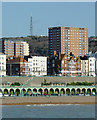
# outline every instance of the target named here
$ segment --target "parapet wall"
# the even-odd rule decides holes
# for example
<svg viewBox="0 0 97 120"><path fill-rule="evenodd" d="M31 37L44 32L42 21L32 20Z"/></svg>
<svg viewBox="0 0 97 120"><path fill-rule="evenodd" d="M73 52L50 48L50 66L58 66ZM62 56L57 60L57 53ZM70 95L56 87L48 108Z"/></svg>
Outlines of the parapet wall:
<svg viewBox="0 0 97 120"><path fill-rule="evenodd" d="M0 81L5 82L6 81L11 83L18 82L25 84L27 84L27 86L40 86L41 84L44 80L45 78L48 83L51 82L60 82L64 83L79 82L84 82L85 81L90 82L97 83L97 77L56 77L58 76L54 77L44 76L46 77L4 77L0 78Z"/></svg>

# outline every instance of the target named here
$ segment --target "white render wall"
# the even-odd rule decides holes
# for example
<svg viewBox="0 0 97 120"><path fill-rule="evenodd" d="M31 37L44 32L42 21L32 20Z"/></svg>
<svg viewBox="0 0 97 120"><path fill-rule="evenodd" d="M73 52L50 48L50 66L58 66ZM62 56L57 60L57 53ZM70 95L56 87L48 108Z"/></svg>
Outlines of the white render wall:
<svg viewBox="0 0 97 120"><path fill-rule="evenodd" d="M93 77L97 76L95 74L95 67L96 69L95 62L96 61L95 57L89 57L89 76L95 76Z"/></svg>
<svg viewBox="0 0 97 120"><path fill-rule="evenodd" d="M26 42L20 42L23 44L23 48L24 56L28 56L29 54L29 44Z"/></svg>
<svg viewBox="0 0 97 120"><path fill-rule="evenodd" d="M32 58L28 58L29 67L30 71L30 75L34 75L38 76L47 75L47 57L41 56L32 56Z"/></svg>
<svg viewBox="0 0 97 120"><path fill-rule="evenodd" d="M0 76L6 76L6 55L1 53L0 54Z"/></svg>

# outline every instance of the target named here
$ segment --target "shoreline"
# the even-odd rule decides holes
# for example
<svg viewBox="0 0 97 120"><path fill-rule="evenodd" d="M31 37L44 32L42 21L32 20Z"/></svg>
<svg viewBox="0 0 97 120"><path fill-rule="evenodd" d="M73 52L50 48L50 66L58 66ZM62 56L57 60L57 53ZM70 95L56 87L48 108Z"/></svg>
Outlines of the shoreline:
<svg viewBox="0 0 97 120"><path fill-rule="evenodd" d="M59 105L66 104L97 104L96 97L94 96L64 96L66 97L62 96L61 97L57 96L56 97L54 96L52 97L8 97L0 98L1 103L0 104L1 105L41 105L48 104L46 105L53 104L61 104Z"/></svg>
<svg viewBox="0 0 97 120"><path fill-rule="evenodd" d="M7 106L12 105L77 105L75 104L80 105L84 105L82 104L87 105L87 104L90 105L96 105L97 103L97 102L95 103L18 103L14 104L16 103L8 104L0 104L0 105L4 106L2 105L9 105Z"/></svg>

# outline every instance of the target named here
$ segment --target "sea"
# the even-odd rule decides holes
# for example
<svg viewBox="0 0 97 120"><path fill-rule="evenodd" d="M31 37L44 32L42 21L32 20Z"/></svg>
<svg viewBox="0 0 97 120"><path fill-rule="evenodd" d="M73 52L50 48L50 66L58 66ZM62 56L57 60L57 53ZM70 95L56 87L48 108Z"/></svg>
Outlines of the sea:
<svg viewBox="0 0 97 120"><path fill-rule="evenodd" d="M27 104L29 105L4 105L0 106L0 116L3 118L95 118L96 112L96 108L97 104L96 106L93 104L85 104L87 105L80 104L82 105L78 104L73 104L55 105L56 104L52 105L53 104L46 105L48 104L42 105L31 105Z"/></svg>

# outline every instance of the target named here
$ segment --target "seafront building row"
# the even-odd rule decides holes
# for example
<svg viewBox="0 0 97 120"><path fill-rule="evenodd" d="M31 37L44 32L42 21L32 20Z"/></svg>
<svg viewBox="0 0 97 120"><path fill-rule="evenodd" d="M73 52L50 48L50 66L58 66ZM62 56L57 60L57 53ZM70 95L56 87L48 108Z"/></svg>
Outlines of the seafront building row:
<svg viewBox="0 0 97 120"><path fill-rule="evenodd" d="M29 45L27 42L19 40L10 40L4 39L0 40L0 52L2 52L0 55L1 62L0 63L0 76L30 76L37 75L35 76L51 75L70 76L91 76L95 77L97 74L97 53L95 53L95 56L92 56L92 52L90 55L88 52L88 28L67 27L66 27L50 27L48 30L49 41L48 43L49 49L48 47L49 55L50 56L30 56L29 53ZM4 54L4 55L2 54L3 52Z"/></svg>
<svg viewBox="0 0 97 120"><path fill-rule="evenodd" d="M35 76L52 75L70 76L91 76L95 77L97 74L97 59L94 57L90 57L86 56L82 57L75 57L74 55L70 55L68 59L68 56L65 54L57 54L55 51L54 54L52 58L41 56L33 56L27 60L21 57L12 57L6 61L6 55L4 54L0 54L0 76L30 76L37 75Z"/></svg>
<svg viewBox="0 0 97 120"><path fill-rule="evenodd" d="M60 74L66 76L94 76L94 78L97 74L97 59L96 57L86 56L86 55L82 57L77 57L72 54L68 56L67 54L59 54L61 53L57 54L55 51L53 57L49 59L48 64L48 75L53 74L53 75L58 74Z"/></svg>

